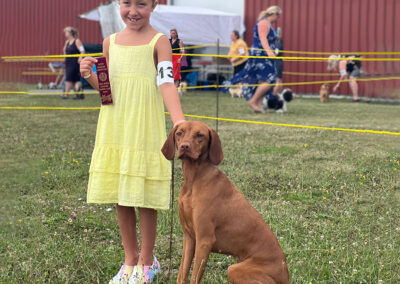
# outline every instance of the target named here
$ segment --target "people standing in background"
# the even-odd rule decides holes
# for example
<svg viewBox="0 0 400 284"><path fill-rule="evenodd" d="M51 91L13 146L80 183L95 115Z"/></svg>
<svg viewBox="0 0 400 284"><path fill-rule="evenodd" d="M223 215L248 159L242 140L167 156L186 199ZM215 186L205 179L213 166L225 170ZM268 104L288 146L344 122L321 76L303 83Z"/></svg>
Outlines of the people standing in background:
<svg viewBox="0 0 400 284"><path fill-rule="evenodd" d="M241 39L238 30L233 30L230 36L232 42L230 48L229 55L234 56L247 56L249 55L248 48L246 42ZM234 69L234 75L240 72L245 66L248 59L249 58L237 57L230 57L229 59Z"/></svg>
<svg viewBox="0 0 400 284"><path fill-rule="evenodd" d="M262 106L264 95L272 89L271 84L274 84L276 80L276 72L274 60L276 56L274 52L276 40L276 33L271 24L278 20L282 12L278 6L271 6L260 13L258 20L254 28L253 35L253 44L249 55L255 57L249 58L243 70L238 73L230 80L223 83L227 86L243 83L242 93L244 97L248 102L249 106L257 113L264 113ZM222 90L224 91L228 91L228 86ZM247 86L254 84L259 86Z"/></svg>
<svg viewBox="0 0 400 284"><path fill-rule="evenodd" d="M177 87L179 86L181 78L180 72L183 55L179 55L184 53L184 45L182 41L179 37L178 33L176 29L171 29L170 32L170 42L172 50L173 55L172 59L173 65L173 73L175 85Z"/></svg>
<svg viewBox="0 0 400 284"><path fill-rule="evenodd" d="M79 64L83 57L65 57L65 72L66 76L65 83L65 92L62 96L63 99L68 99L68 94L71 89L76 93L81 91L82 87L80 79L80 75ZM64 28L64 32L66 40L63 50L65 55L84 54L85 50L83 45L81 41L78 37L78 33L77 29L70 27ZM84 99L84 94L75 94L75 99Z"/></svg>

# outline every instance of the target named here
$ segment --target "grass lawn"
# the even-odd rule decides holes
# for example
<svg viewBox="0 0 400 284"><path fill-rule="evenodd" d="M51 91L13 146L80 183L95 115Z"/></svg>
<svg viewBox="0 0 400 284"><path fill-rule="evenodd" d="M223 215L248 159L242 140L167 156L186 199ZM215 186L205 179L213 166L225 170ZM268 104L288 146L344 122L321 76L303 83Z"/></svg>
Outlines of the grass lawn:
<svg viewBox="0 0 400 284"><path fill-rule="evenodd" d="M400 136L394 136L246 124L220 121L219 130L225 157L220 167L262 215L277 237L286 255L292 283L400 283ZM0 110L0 195L0 283L106 283L118 270L124 257L116 218L115 205L87 205L85 200L89 165L94 142L98 110ZM289 104L289 111L282 116L271 112L261 115L253 114L244 101L224 94L220 98L220 116L227 118L332 127L381 130L400 132L400 106L357 104L344 100L334 100L328 104L321 104L315 99L297 99ZM99 106L98 95L88 95L84 101L62 100L56 96L0 95L0 106ZM181 101L186 114L215 116L215 92L190 92ZM170 212L159 212L158 231L155 252L166 274L168 263ZM236 259L227 256L211 254L203 283L228 283L226 270ZM180 261L182 235L177 212L174 212L173 274L170 283L175 282ZM176 162L176 197L182 182L180 162ZM215 120L203 120L211 126L215 127ZM167 130L172 129L168 117ZM162 274L157 283L164 283Z"/></svg>

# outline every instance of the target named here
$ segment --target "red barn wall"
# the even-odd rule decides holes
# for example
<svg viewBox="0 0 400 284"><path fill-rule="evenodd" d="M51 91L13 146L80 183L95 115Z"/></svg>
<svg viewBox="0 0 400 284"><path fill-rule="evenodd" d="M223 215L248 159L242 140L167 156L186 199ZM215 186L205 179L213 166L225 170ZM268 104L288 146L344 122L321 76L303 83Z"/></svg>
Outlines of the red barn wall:
<svg viewBox="0 0 400 284"><path fill-rule="evenodd" d="M245 0L245 22L246 28L245 39L249 45L253 42L252 36L253 28L260 12L270 6L277 5L282 8L283 12L277 24L282 30L284 49L292 51L306 51L337 52L360 52L383 51L389 52L400 51L400 1L396 0L274 0ZM359 83L361 95L378 96L393 96L400 88L399 80ZM400 75L400 62L380 62L363 62L363 69L369 74L395 74ZM285 71L313 73L327 73L325 62L285 62ZM337 79L338 76L330 77L284 75L283 81L288 82L318 81L323 80ZM293 87L298 93L318 93L320 85L310 85ZM339 93L350 93L347 84L342 84ZM322 55L306 55L286 54L286 56L314 56L319 57ZM381 55L373 57L394 57Z"/></svg>
<svg viewBox="0 0 400 284"><path fill-rule="evenodd" d="M91 10L108 1L94 0L6 0L0 1L0 56L38 55L61 54L65 39L63 31L65 26L77 26L77 17L78 15ZM0 62L0 81L11 81L36 82L40 80L45 81L49 79L48 75L41 78L29 76L24 76L20 73L28 68L37 67L47 67L46 63L8 63ZM102 38L99 23L81 19L79 22L79 36L82 41L88 43L102 43ZM162 0L158 3L165 4L167 0Z"/></svg>

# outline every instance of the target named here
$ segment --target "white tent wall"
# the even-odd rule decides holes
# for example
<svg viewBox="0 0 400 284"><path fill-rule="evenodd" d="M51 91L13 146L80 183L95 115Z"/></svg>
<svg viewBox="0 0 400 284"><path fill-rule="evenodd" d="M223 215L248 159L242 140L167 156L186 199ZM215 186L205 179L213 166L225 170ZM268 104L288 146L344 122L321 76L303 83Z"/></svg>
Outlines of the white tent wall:
<svg viewBox="0 0 400 284"><path fill-rule="evenodd" d="M245 0L229 0L225 1L221 0L169 0L167 4L178 6L194 7L198 7L212 9L220 11L227 12L239 15L244 19L244 14Z"/></svg>
<svg viewBox="0 0 400 284"><path fill-rule="evenodd" d="M170 29L175 28L178 30L179 36L186 44L198 45L214 43L219 39L222 44L231 44L230 35L231 31L235 29L243 33L244 29L241 16L235 14L203 8L199 8L178 6L173 6L159 5L153 13L150 20L152 25L161 32L169 36Z"/></svg>
<svg viewBox="0 0 400 284"><path fill-rule="evenodd" d="M214 43L219 39L220 43L229 45L231 43L230 38L230 34L232 30L239 30L242 34L245 28L241 16L236 14L202 8L162 5L158 5L150 18L151 25L164 34L169 35L170 29L175 28L178 30L180 38L184 41L186 45L200 45ZM89 20L100 21L101 28L103 37L106 37L113 33L118 32L123 29L125 25L119 15L119 5L114 2L102 6L79 16Z"/></svg>
<svg viewBox="0 0 400 284"><path fill-rule="evenodd" d="M102 5L98 7L99 19L103 38L105 38L110 35L116 32L120 31L125 28L125 24L122 20L120 14L120 9L118 4L114 1L107 5Z"/></svg>

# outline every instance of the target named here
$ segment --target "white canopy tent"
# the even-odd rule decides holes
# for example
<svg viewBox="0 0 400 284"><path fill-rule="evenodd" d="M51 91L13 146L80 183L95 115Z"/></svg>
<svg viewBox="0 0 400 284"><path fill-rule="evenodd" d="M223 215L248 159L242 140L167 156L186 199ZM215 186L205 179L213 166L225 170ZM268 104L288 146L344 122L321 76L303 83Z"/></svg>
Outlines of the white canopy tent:
<svg viewBox="0 0 400 284"><path fill-rule="evenodd" d="M181 6L157 5L150 19L152 26L164 34L169 35L169 30L173 28L178 29L179 37L184 41L185 45L200 45L214 43L219 39L220 43L229 45L231 43L230 34L233 30L237 30L241 33L245 32L245 28L240 15L202 8L185 7ZM99 22L101 27L103 39L104 38L123 29L125 25L120 16L118 3L115 0L105 5L102 5L95 9L83 14L79 15L80 18Z"/></svg>

